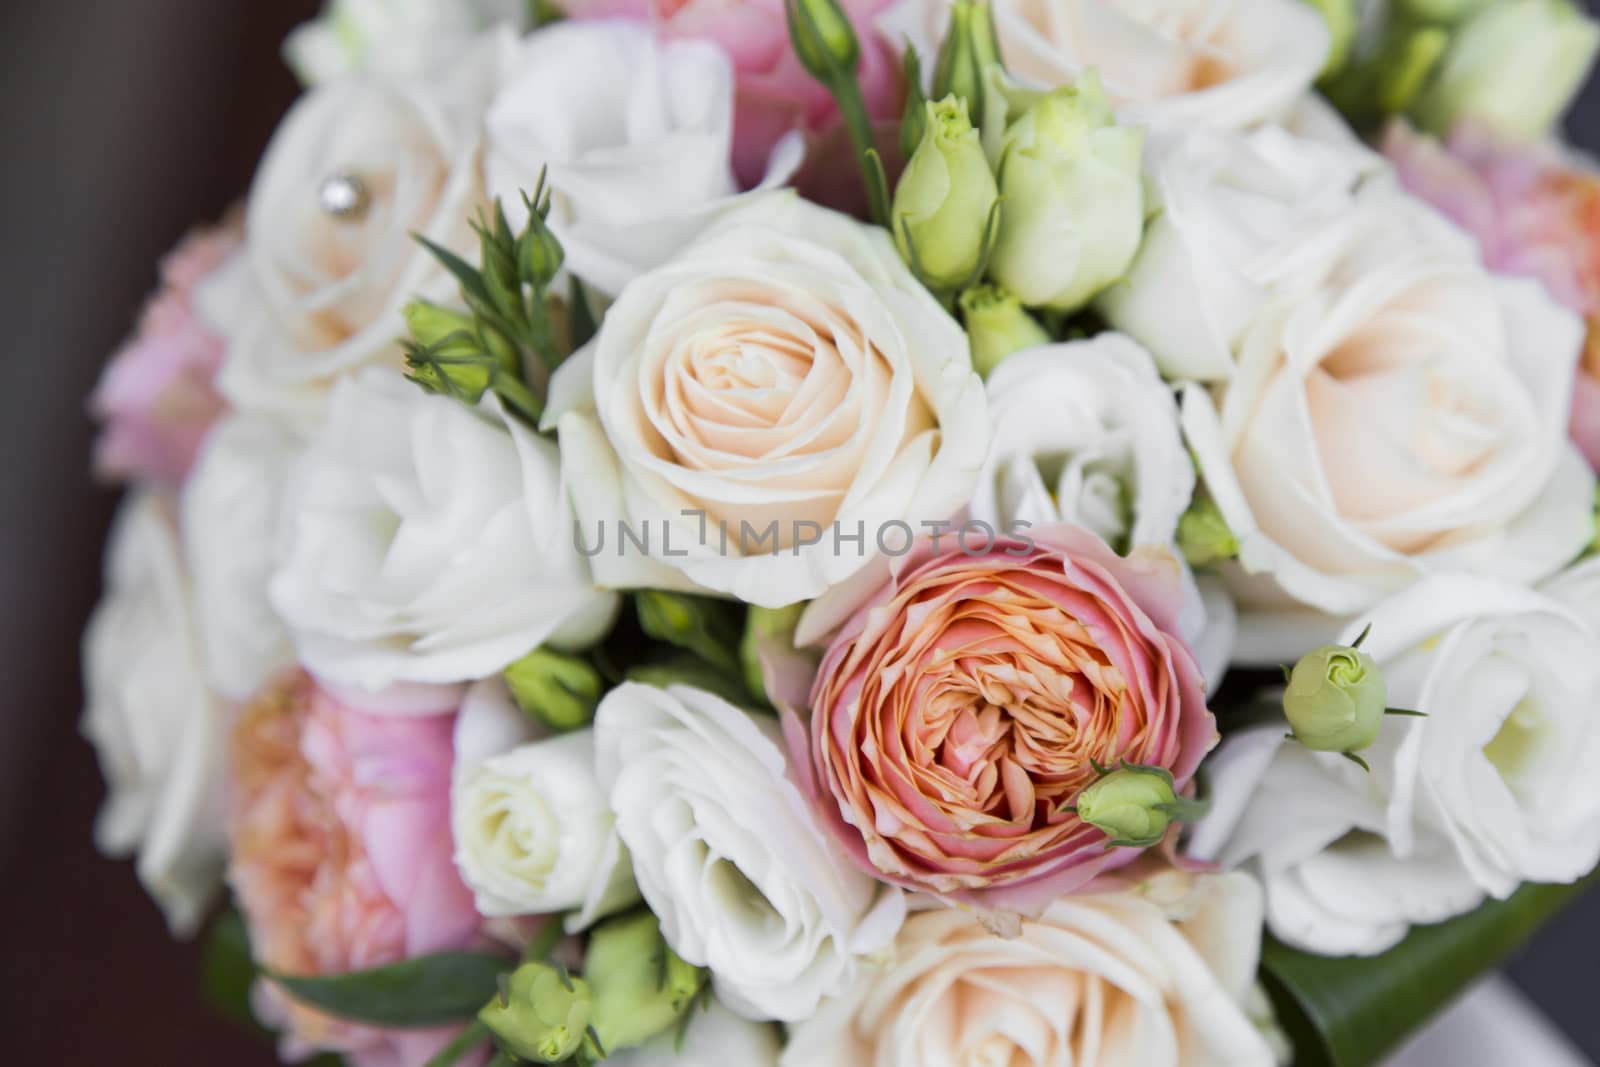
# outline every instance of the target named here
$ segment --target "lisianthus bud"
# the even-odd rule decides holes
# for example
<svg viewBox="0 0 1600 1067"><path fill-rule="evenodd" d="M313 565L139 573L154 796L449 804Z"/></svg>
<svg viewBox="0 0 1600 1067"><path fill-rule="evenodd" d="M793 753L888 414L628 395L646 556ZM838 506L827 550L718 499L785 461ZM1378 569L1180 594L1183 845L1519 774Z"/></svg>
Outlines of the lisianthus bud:
<svg viewBox="0 0 1600 1067"><path fill-rule="evenodd" d="M738 674L740 667L736 651L739 639L737 611L725 602L708 598L657 590L641 590L635 595L639 622L647 635L685 649L731 674Z"/></svg>
<svg viewBox="0 0 1600 1067"><path fill-rule="evenodd" d="M430 391L454 396L474 405L493 382L495 360L480 348L474 316L422 301L413 301L405 307L403 313L414 343L408 365L413 379Z"/></svg>
<svg viewBox="0 0 1600 1067"><path fill-rule="evenodd" d="M1531 140L1544 136L1564 110L1581 83L1600 45L1600 27L1569 0L1505 0L1491 5L1469 19L1455 35L1434 78L1418 100L1413 113L1419 124L1433 132L1446 133L1464 118L1489 126L1506 136Z"/></svg>
<svg viewBox="0 0 1600 1067"><path fill-rule="evenodd" d="M951 96L926 104L924 134L895 189L891 224L900 253L928 286L937 290L953 290L973 282L981 272L993 240L998 188L963 100Z"/></svg>
<svg viewBox="0 0 1600 1067"><path fill-rule="evenodd" d="M580 728L592 721L597 704L605 689L604 681L589 662L581 657L538 647L504 669L504 678L519 708L538 719L552 730L565 731Z"/></svg>
<svg viewBox="0 0 1600 1067"><path fill-rule="evenodd" d="M519 267L522 278L535 287L536 291L543 293L548 288L559 272L564 260L564 250L560 242L546 225L540 212L536 210L530 212L529 224L517 241L517 251Z"/></svg>
<svg viewBox="0 0 1600 1067"><path fill-rule="evenodd" d="M989 0L956 0L952 8L950 21L936 60L933 82L933 97L939 99L952 94L966 103L968 113L981 121L985 115L984 98L987 68L1002 61Z"/></svg>
<svg viewBox="0 0 1600 1067"><path fill-rule="evenodd" d="M1351 753L1368 747L1376 740L1386 709L1386 685L1374 658L1354 646L1326 645L1302 656L1293 668L1283 699L1283 708L1296 740L1312 750Z"/></svg>
<svg viewBox="0 0 1600 1067"><path fill-rule="evenodd" d="M1186 561L1193 567L1202 567L1236 557L1239 552L1239 543L1214 500L1208 493L1202 491L1196 494L1188 509L1180 517L1176 534L1177 544Z"/></svg>
<svg viewBox="0 0 1600 1067"><path fill-rule="evenodd" d="M524 963L507 979L501 993L479 1012L478 1019L491 1030L501 1047L518 1058L541 1064L560 1063L594 1043L587 1038L593 1012L591 988L583 978L572 976L562 967L542 961Z"/></svg>
<svg viewBox="0 0 1600 1067"><path fill-rule="evenodd" d="M1075 85L1058 88L1039 100L1007 129L1003 139L1000 186L1004 207L989 269L991 276L1028 306L1072 312L1125 273L1141 241L1144 218L1143 186L1140 171L1144 134L1140 128L1118 126L1096 76L1090 70Z"/></svg>
<svg viewBox="0 0 1600 1067"><path fill-rule="evenodd" d="M591 933L584 961L584 974L593 991L594 1005L593 1023L601 1045L609 1054L638 1045L674 1024L689 1008L705 983L706 971L683 961L664 943L657 918L647 909L642 908L602 923Z"/></svg>
<svg viewBox="0 0 1600 1067"><path fill-rule="evenodd" d="M781 648L792 649L795 630L805 606L804 602L782 608L770 609L752 605L748 612L739 650L740 661L746 686L753 695L766 696L761 660L761 648L764 643L781 643Z"/></svg>
<svg viewBox="0 0 1600 1067"><path fill-rule="evenodd" d="M1015 296L996 285L986 284L964 290L959 301L971 347L974 369L985 378L1008 356L1018 351L1049 343L1052 339L1046 330L1025 310Z"/></svg>
<svg viewBox="0 0 1600 1067"><path fill-rule="evenodd" d="M1109 836L1108 846L1148 847L1160 842L1173 822L1182 820L1196 805L1177 796L1172 774L1165 768L1124 763L1121 768L1109 771L1080 792L1074 804L1080 820L1096 827Z"/></svg>
<svg viewBox="0 0 1600 1067"><path fill-rule="evenodd" d="M825 85L834 85L840 78L853 78L860 56L859 41L848 17L836 0L787 0L785 7L791 41L797 56L809 74Z"/></svg>

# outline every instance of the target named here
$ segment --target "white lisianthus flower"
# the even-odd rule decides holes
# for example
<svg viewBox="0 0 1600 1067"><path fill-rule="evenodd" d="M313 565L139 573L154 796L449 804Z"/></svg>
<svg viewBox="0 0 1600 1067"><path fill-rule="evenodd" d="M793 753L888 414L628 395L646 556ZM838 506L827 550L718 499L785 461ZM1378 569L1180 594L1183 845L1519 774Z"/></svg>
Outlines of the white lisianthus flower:
<svg viewBox="0 0 1600 1067"><path fill-rule="evenodd" d="M295 436L271 420L230 414L212 428L181 496L181 530L194 591L194 607L208 677L213 687L230 701L250 700L277 673L295 663L286 629L269 602L266 588L275 567L287 477L302 444Z"/></svg>
<svg viewBox="0 0 1600 1067"><path fill-rule="evenodd" d="M1260 996L1255 985L1260 942L1261 892L1252 879L1240 873L1199 876L1167 871L1137 887L1119 892L1066 896L1035 918L1024 918L1017 937L998 937L960 909L922 911L907 920L885 964L869 969L847 993L826 1001L814 1017L793 1028L781 1067L833 1067L844 1064L880 1067L956 1067L967 1064L1045 1067L1066 1063L1084 1067L1272 1067L1278 1061L1272 1040L1256 1021Z"/></svg>
<svg viewBox="0 0 1600 1067"><path fill-rule="evenodd" d="M1583 338L1582 321L1552 301L1535 281L1492 276L1482 269L1470 240L1418 201L1381 181L1364 187L1347 227L1347 245L1308 294L1264 308L1244 335L1234 378L1209 392L1190 385L1183 397L1183 427L1207 487L1241 548L1229 579L1242 613L1239 660L1254 663L1281 663L1322 642L1345 621L1425 574L1468 570L1529 583L1549 575L1575 556L1592 538L1594 477L1566 437L1573 377Z"/></svg>
<svg viewBox="0 0 1600 1067"><path fill-rule="evenodd" d="M594 730L587 728L551 736L515 706L505 682L495 677L475 684L465 695L455 727L451 819L455 863L464 883L473 890L477 910L488 918L578 911L568 925L577 930L638 900L627 858L614 829L614 820L596 775Z"/></svg>
<svg viewBox="0 0 1600 1067"><path fill-rule="evenodd" d="M302 662L321 678L374 691L397 682L445 683L485 678L545 641L559 647L581 647L605 632L616 610L616 596L595 589L574 543L569 513L564 504L556 448L506 413L491 393L476 411L445 397L429 394L391 370L370 368L340 381L331 392L327 421L296 466L286 496L287 529L281 563L268 588L273 605L287 624Z"/></svg>
<svg viewBox="0 0 1600 1067"><path fill-rule="evenodd" d="M1124 0L993 0L994 21L1007 73L1028 84L1045 89L1075 83L1086 70L1096 70L1122 120L1159 130L1196 127L1240 129L1281 118L1311 87L1324 63L1330 44L1326 23L1315 8L1295 0L1151 0L1137 4ZM908 39L923 56L922 70L931 71L953 0L903 0L880 20L892 40Z"/></svg>
<svg viewBox="0 0 1600 1067"><path fill-rule="evenodd" d="M663 263L698 235L712 216L741 200L730 163L734 110L734 75L728 55L708 41L660 39L642 22L604 21L560 23L530 36L517 46L504 83L488 111L485 167L489 194L500 199L515 227L527 216L520 197L533 191L543 168L552 197L551 228L564 245L566 266L584 281L613 296L636 276ZM782 184L799 166L804 147L797 137L781 142L763 185Z"/></svg>
<svg viewBox="0 0 1600 1067"><path fill-rule="evenodd" d="M1269 924L1278 938L1328 956L1377 953L1399 942L1411 925L1440 921L1473 908L1487 895L1504 899L1524 881L1571 882L1600 862L1600 794L1587 786L1589 770L1599 758L1600 633L1555 597L1501 582L1458 575L1425 578L1370 612L1371 632L1363 646L1383 672L1390 706L1422 711L1425 717L1388 716L1374 745L1360 753L1371 765L1370 775L1334 754L1312 752L1283 738L1281 729L1263 729L1230 740L1213 760L1215 808L1195 832L1194 851L1232 866L1246 862L1259 872L1267 891ZM1581 569L1552 583L1556 590L1594 583L1593 571Z"/></svg>
<svg viewBox="0 0 1600 1067"><path fill-rule="evenodd" d="M1270 125L1245 134L1196 129L1168 143L1154 142L1147 156L1159 210L1147 227L1138 254L1126 276L1102 294L1097 305L1110 323L1148 345L1163 373L1175 379L1218 380L1232 376L1235 350L1247 328L1271 295L1303 293L1318 281L1344 241L1358 180L1374 156L1298 137Z"/></svg>
<svg viewBox="0 0 1600 1067"><path fill-rule="evenodd" d="M777 720L748 713L707 692L679 684L665 689L630 682L611 691L602 701L595 720L597 764L644 899L659 918L664 939L685 961L710 969L718 998L747 1018L794 1021L810 1017L821 998L838 993L851 983L862 956L883 950L905 917L904 896L858 870L830 837L791 778Z"/></svg>
<svg viewBox="0 0 1600 1067"><path fill-rule="evenodd" d="M481 30L502 23L520 31L527 25L532 7L528 0L327 0L319 17L292 30L284 45L285 57L303 84L313 86L347 74L377 70L408 74L424 73L460 56Z"/></svg>
<svg viewBox="0 0 1600 1067"><path fill-rule="evenodd" d="M233 407L315 428L332 378L366 364L402 365L403 306L417 296L445 300L456 293L456 281L416 238L417 234L471 259L478 245L469 225L484 200L480 155L482 121L508 40L491 33L460 61L423 75L340 78L307 92L285 118L269 145L251 187L247 203L245 252L238 264L200 291L200 313L228 342L217 385Z"/></svg>
<svg viewBox="0 0 1600 1067"><path fill-rule="evenodd" d="M81 729L96 749L109 794L95 824L95 841L102 851L117 856L137 854L137 877L160 905L174 934L193 935L221 879L225 842L222 817L223 741L227 709L206 686L199 641L169 501L143 492L125 500L112 531L106 558L105 592L90 621L83 643L86 703Z"/></svg>
<svg viewBox="0 0 1600 1067"><path fill-rule="evenodd" d="M639 1047L618 1051L605 1060L611 1067L718 1067L778 1067L781 1042L773 1024L749 1020L739 1016L712 998L702 1007L692 1007L680 1041L675 1027Z"/></svg>
<svg viewBox="0 0 1600 1067"><path fill-rule="evenodd" d="M982 383L973 370L966 335L903 264L887 233L782 192L772 192L727 215L677 258L632 282L608 311L594 342L554 374L546 421L560 426L562 460L594 574L609 588L713 589L768 608L814 597L861 570L880 552L903 546L905 528L948 518L968 500L989 439ZM648 553L623 540L621 524L651 540Z"/></svg>

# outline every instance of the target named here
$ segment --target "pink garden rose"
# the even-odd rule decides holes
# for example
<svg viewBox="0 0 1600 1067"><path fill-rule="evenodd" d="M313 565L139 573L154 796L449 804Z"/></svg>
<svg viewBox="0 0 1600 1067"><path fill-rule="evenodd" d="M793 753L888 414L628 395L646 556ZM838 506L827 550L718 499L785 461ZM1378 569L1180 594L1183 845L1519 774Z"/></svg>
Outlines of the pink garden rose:
<svg viewBox="0 0 1600 1067"><path fill-rule="evenodd" d="M212 383L224 355L224 343L197 318L192 301L195 288L237 250L242 235L238 224L227 224L190 233L160 264L160 287L145 308L135 335L114 355L104 371L89 403L94 416L105 424L95 445L94 464L98 476L115 481L149 479L172 487L182 482L193 464L205 434L224 406Z"/></svg>
<svg viewBox="0 0 1600 1067"><path fill-rule="evenodd" d="M466 948L477 940L482 921L453 866L449 803L454 706L427 713L410 698L402 714L357 710L299 672L275 683L245 709L232 735L230 778L235 791L228 818L233 857L230 878L244 915L256 959L267 968L288 974L329 974L364 969L430 953ZM383 1030L334 1019L294 1001L265 980L254 990L257 1015L270 1026L283 1029L283 1056L296 1060L321 1050L337 1051L356 1067L421 1067L454 1035L454 1029Z"/></svg>
<svg viewBox="0 0 1600 1067"><path fill-rule="evenodd" d="M1574 393L1571 435L1592 465L1600 471L1600 175L1550 145L1536 146L1501 142L1487 131L1469 126L1457 127L1445 145L1396 121L1386 132L1383 148L1406 187L1435 206L1476 237L1486 266L1495 272L1536 277L1556 300L1585 318L1589 328L1587 352L1579 370Z"/></svg>
<svg viewBox="0 0 1600 1067"><path fill-rule="evenodd" d="M796 757L833 828L859 863L891 882L996 911L1035 912L1053 899L1138 856L1136 848L1108 849L1106 835L1065 810L1098 775L1090 761L1114 767L1120 760L1169 768L1181 790L1218 737L1194 657L1176 634L1181 601L1180 568L1170 553L1147 549L1119 558L1099 538L1075 526L1060 525L1029 530L1033 542L1002 538L981 555L968 555L952 544L937 555L926 541L895 562L892 577L835 635L811 687L809 740L791 715L789 735Z"/></svg>
<svg viewBox="0 0 1600 1067"><path fill-rule="evenodd" d="M571 0L565 6L568 16L577 19L620 17L651 22L667 38L706 38L724 49L733 62L736 78L734 170L742 186L749 187L762 180L773 145L790 130L803 130L813 142L835 127L838 113L828 92L805 71L790 46L783 0ZM894 0L842 0L860 39L862 56L858 73L869 117L888 120L899 115L903 100L900 66L893 46L873 29L873 19ZM851 158L843 154L841 166L854 168Z"/></svg>

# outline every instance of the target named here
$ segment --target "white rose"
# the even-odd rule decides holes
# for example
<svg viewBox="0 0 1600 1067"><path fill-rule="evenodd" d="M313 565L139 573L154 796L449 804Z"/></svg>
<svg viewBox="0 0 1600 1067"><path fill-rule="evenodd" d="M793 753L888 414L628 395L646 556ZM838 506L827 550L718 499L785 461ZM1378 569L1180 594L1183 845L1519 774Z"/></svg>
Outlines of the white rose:
<svg viewBox="0 0 1600 1067"><path fill-rule="evenodd" d="M1348 228L1348 244L1309 294L1264 308L1244 336L1235 377L1209 394L1193 385L1183 395L1184 430L1208 488L1241 547L1229 579L1243 614L1238 657L1245 662L1283 662L1322 642L1339 624L1426 573L1466 570L1530 582L1550 574L1576 555L1592 536L1593 476L1566 437L1573 373L1583 339L1582 321L1553 302L1535 282L1491 276L1478 264L1471 241L1422 204L1384 182L1364 186Z"/></svg>
<svg viewBox="0 0 1600 1067"><path fill-rule="evenodd" d="M1330 41L1325 22L1312 6L1289 0L993 0L994 18L1002 55L1009 73L1023 82L1046 88L1074 83L1088 69L1096 70L1120 116L1128 122L1175 130L1197 126L1239 129L1284 116L1309 89L1324 64ZM922 70L933 71L933 56L948 20L952 0L903 0L883 20L893 40L909 39L923 56Z"/></svg>
<svg viewBox="0 0 1600 1067"><path fill-rule="evenodd" d="M706 588L771 608L811 598L862 569L883 541L890 552L905 542L904 527L947 518L967 501L988 443L982 382L972 369L966 335L903 264L886 232L780 192L763 195L723 219L678 258L632 282L608 311L595 342L560 368L552 380L547 422L559 421L563 465L596 577L608 587ZM651 539L649 555L622 539L623 524Z"/></svg>
<svg viewBox="0 0 1600 1067"><path fill-rule="evenodd" d="M1371 158L1356 151L1296 137L1277 127L1263 127L1246 134L1198 129L1168 143L1153 142L1147 156L1159 210L1148 224L1138 256L1125 277L1101 295L1098 305L1110 323L1148 346L1164 374L1177 379L1223 380L1234 373L1234 352L1245 331L1271 295L1303 293L1337 253L1347 231L1356 184Z"/></svg>
<svg viewBox="0 0 1600 1067"><path fill-rule="evenodd" d="M1272 1067L1276 1059L1271 1043L1252 1018L1261 921L1261 891L1246 874L1195 876L1163 873L1150 885L1120 892L1063 897L1036 918L1023 919L1019 935L1006 939L987 930L966 912L952 909L925 911L908 918L893 946L893 958L869 972L846 994L826 1002L816 1016L792 1029L781 1067L954 1067L971 1064L1004 1064L1008 1067L1128 1067Z"/></svg>
<svg viewBox="0 0 1600 1067"><path fill-rule="evenodd" d="M781 1043L773 1025L742 1018L712 998L701 1007L693 1007L680 1043L675 1028L636 1048L619 1051L604 1060L611 1067L777 1067Z"/></svg>
<svg viewBox="0 0 1600 1067"><path fill-rule="evenodd" d="M170 504L152 493L129 496L120 509L108 544L104 594L91 619L83 643L86 703L81 729L96 749L109 794L95 824L95 839L101 850L118 857L138 853L137 876L160 905L174 934L193 935L221 878L225 841L222 818L223 738L226 709L207 687Z"/></svg>
<svg viewBox="0 0 1600 1067"><path fill-rule="evenodd" d="M241 702L252 698L273 675L295 663L286 629L268 601L267 586L275 565L285 483L301 443L275 422L248 416L228 415L212 429L181 495L181 529L194 591L194 607L208 677L214 689L230 700Z"/></svg>
<svg viewBox="0 0 1600 1067"><path fill-rule="evenodd" d="M1272 932L1287 942L1327 955L1375 954L1398 942L1412 924L1437 922L1475 907L1486 894L1504 899L1523 881L1571 882L1600 862L1600 796L1587 777L1599 756L1600 633L1555 598L1502 582L1457 575L1426 578L1370 612L1371 633L1363 646L1384 673L1390 706L1422 711L1425 718L1388 716L1376 744L1361 753L1371 766L1370 775L1334 754L1314 753L1283 739L1281 730L1261 730L1230 740L1212 761L1215 814L1198 828L1193 848L1230 866L1248 861L1263 877ZM1571 580L1591 584L1594 573L1584 569Z"/></svg>
<svg viewBox="0 0 1600 1067"><path fill-rule="evenodd" d="M340 381L331 392L326 422L295 467L286 496L287 529L280 565L269 586L272 603L287 624L303 664L321 677L375 691L396 682L452 683L489 676L540 644L582 647L602 634L615 614L616 596L595 590L576 548L562 493L556 447L506 414L491 393L476 412L451 399L427 393L394 371L371 368Z"/></svg>
<svg viewBox="0 0 1600 1067"><path fill-rule="evenodd" d="M491 34L463 61L426 75L353 77L332 81L303 95L270 142L249 193L244 266L213 287L237 290L229 295L203 294L202 313L229 343L217 385L233 406L314 427L332 377L367 364L402 365L403 306L418 295L446 301L456 293L456 282L417 238L416 234L475 259L477 243L469 225L483 201L480 156L482 116L491 94L505 40ZM332 213L323 202L327 183L341 179L357 181L365 205L344 215Z"/></svg>
<svg viewBox="0 0 1600 1067"><path fill-rule="evenodd" d="M464 883L474 892L477 911L488 917L538 915L578 909L570 925L576 930L639 899L625 853L615 832L613 818L595 773L594 732L588 728L551 736L516 707L503 680L492 677L469 688L455 725L451 810L456 865Z"/></svg>
<svg viewBox="0 0 1600 1067"><path fill-rule="evenodd" d="M659 918L664 938L685 961L710 968L717 996L742 1016L792 1021L809 1017L822 997L839 992L853 979L860 957L887 946L904 917L904 896L858 870L833 842L790 775L777 720L744 711L707 692L679 685L664 689L627 682L602 700L595 721L597 764L644 899Z"/></svg>
<svg viewBox="0 0 1600 1067"><path fill-rule="evenodd" d="M520 194L534 190L543 167L553 194L550 226L564 246L566 266L586 282L613 296L633 278L670 258L701 231L710 217L740 199L730 160L734 113L734 75L728 56L714 44L696 40L662 41L642 22L602 21L562 23L529 36L519 45L506 81L488 111L485 167L490 195L500 198L515 226L525 217ZM797 137L784 140L763 185L780 184L798 168L803 146Z"/></svg>
<svg viewBox="0 0 1600 1067"><path fill-rule="evenodd" d="M408 74L424 73L458 57L471 45L479 31L501 22L519 30L526 26L532 6L528 0L328 0L318 18L297 27L284 42L285 57L303 84L314 85L351 73L379 70Z"/></svg>

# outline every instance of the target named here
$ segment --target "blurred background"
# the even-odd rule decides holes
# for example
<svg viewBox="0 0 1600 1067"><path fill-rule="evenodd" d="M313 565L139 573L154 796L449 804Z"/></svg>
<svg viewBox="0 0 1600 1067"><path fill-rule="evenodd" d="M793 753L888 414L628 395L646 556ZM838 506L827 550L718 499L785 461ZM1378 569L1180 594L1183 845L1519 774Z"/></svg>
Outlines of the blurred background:
<svg viewBox="0 0 1600 1067"><path fill-rule="evenodd" d="M110 863L93 852L89 829L103 792L92 751L80 737L79 633L98 593L100 549L116 497L88 481L91 428L83 404L102 363L132 326L161 257L194 222L217 218L246 188L257 157L296 89L277 51L287 30L316 12L317 0L256 3L192 0L7 0L0 15L0 143L5 153L0 204L0 363L8 371L1 392L0 667L5 703L0 709L0 1063L273 1064L271 1048L206 1007L199 994L199 947L173 942L127 863ZM1540 934L1510 969L1514 981L1594 1059L1600 1062L1600 1016L1592 1007L1600 979L1600 892L1594 892ZM1573 110L1569 132L1585 148L1600 147L1600 87L1592 85Z"/></svg>

